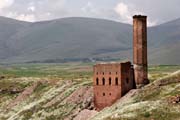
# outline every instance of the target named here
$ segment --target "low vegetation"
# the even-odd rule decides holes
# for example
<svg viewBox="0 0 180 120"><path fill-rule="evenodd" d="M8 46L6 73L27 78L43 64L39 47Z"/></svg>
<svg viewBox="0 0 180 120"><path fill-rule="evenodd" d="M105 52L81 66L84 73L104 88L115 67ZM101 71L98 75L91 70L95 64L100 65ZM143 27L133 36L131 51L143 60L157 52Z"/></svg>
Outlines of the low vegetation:
<svg viewBox="0 0 180 120"><path fill-rule="evenodd" d="M93 118L91 119L96 120L102 119L105 120L179 120L180 118L180 71L177 71L177 72L169 74L169 75L159 79L142 88L143 89L134 90L132 91L136 91L135 94L131 94L131 92L124 96L125 101L121 101L121 100L112 106L103 110Z"/></svg>
<svg viewBox="0 0 180 120"><path fill-rule="evenodd" d="M65 63L63 64L24 64L2 65L0 67L0 120L26 120L31 119L54 120L63 120L65 119L70 120L76 116L80 112L85 109L93 110L92 99L92 63ZM97 120L101 119L108 120L178 120L179 115L180 111L180 105L169 102L169 100L172 97L180 94L180 83L177 82L180 78L179 74L172 75L173 72L180 70L180 66L149 66L149 77L152 83L142 89L135 91L134 95L130 96L129 98L124 101L119 102L109 108L107 108L97 114L93 119ZM35 86L33 85L39 82L41 82ZM28 91L31 87L33 90ZM17 103L17 100L22 101ZM170 77L164 77L168 75ZM173 80L177 80L176 82ZM23 91L27 91L23 93Z"/></svg>

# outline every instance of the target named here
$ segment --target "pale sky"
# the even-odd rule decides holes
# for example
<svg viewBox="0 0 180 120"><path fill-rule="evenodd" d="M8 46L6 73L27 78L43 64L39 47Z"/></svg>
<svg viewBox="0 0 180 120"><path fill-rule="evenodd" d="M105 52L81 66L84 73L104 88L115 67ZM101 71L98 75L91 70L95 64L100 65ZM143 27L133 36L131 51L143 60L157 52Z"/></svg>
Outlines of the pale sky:
<svg viewBox="0 0 180 120"><path fill-rule="evenodd" d="M12 18L20 20L33 22L38 21L48 20L67 17L85 17L100 18L113 20L126 23L132 23L132 16L135 14L143 14L148 16L148 25L150 26L163 23L174 19L180 18L180 0L0 0L0 15L3 16Z"/></svg>

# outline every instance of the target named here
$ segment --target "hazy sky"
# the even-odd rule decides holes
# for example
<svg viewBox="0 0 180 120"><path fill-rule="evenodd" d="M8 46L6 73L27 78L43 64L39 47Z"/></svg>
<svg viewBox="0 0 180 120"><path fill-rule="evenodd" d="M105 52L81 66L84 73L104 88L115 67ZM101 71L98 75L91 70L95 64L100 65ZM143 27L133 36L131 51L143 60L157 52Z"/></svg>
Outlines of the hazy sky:
<svg viewBox="0 0 180 120"><path fill-rule="evenodd" d="M114 20L126 23L131 23L132 17L135 14L144 14L148 16L148 23L150 26L162 23L178 18L180 18L180 0L0 0L0 15L21 20L34 22L33 21L51 20L49 19L51 19L67 17L84 17L103 18L107 19Z"/></svg>

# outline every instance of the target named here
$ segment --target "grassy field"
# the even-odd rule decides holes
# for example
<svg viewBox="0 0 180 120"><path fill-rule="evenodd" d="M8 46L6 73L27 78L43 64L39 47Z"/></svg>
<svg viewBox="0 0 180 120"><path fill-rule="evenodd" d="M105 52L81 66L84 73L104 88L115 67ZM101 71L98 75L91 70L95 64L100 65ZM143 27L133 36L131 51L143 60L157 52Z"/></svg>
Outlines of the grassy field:
<svg viewBox="0 0 180 120"><path fill-rule="evenodd" d="M158 65L154 66L149 66L148 70L149 74L149 76L148 76L151 82L153 82L155 80L159 79L172 73L178 70L180 70L180 64L179 66L177 65Z"/></svg>
<svg viewBox="0 0 180 120"><path fill-rule="evenodd" d="M53 78L66 79L70 80L79 79L88 79L92 77L92 65L94 64L88 63L66 63L62 64L21 64L5 65L1 65L0 68L0 75L8 78L13 77L37 77L44 78L42 77Z"/></svg>
<svg viewBox="0 0 180 120"><path fill-rule="evenodd" d="M16 77L14 78L21 77L38 77L42 78L43 77L64 79L73 80L80 80L85 79L90 80L88 79L92 78L92 70L93 63L64 63L60 64L20 64L4 65L0 65L0 76L3 76L7 78ZM149 78L152 82L153 81L164 76L165 76L178 70L180 70L180 66L174 65L159 65L157 66L149 66Z"/></svg>
<svg viewBox="0 0 180 120"><path fill-rule="evenodd" d="M68 101L69 96L75 91L81 88L85 89L92 86L92 77L93 73L92 71L92 67L94 63L65 63L63 64L20 64L4 65L0 65L0 90L4 90L0 92L0 119L3 120L9 119L18 120L36 119L40 117L41 119L50 120L60 120L70 116L73 117L75 111L81 109L85 109L81 106L85 106L83 101L77 103L68 104L64 101ZM170 94L176 94L179 89L178 85L173 85L165 87L161 89L157 89L154 91L148 89L140 94L136 100L136 102L143 100L143 102L147 102L147 100L152 100L159 97L159 94L166 96ZM149 66L149 78L151 82L155 82L154 81L172 73L178 70L180 70L180 66L174 66L160 65L158 66ZM22 96L24 100L14 106L13 109L6 111L8 105L14 103L15 103L17 96L21 95L21 92L27 88L32 86L39 81L46 81L43 83L38 85L31 94L27 96ZM147 113L142 112L143 114L139 116L144 116L149 118L149 114L154 114L147 111ZM85 92L82 92L82 95L76 95L79 96L83 96ZM169 90L170 87L171 92L163 92ZM144 95L147 91L148 95ZM13 92L15 89L17 92ZM157 95L155 98L154 94ZM51 104L50 106L47 104ZM156 113L156 111L153 112Z"/></svg>
<svg viewBox="0 0 180 120"><path fill-rule="evenodd" d="M71 114L73 114L73 110L78 109L82 107L84 103L80 101L80 103L76 104L75 103L69 104L65 102L72 93L76 90L84 86L86 87L91 86L92 82L92 64L88 63L69 63L67 64L22 64L4 65L0 65L0 120L5 120L9 119L18 120L22 119L23 120L27 120L31 118L35 115L33 119L41 118L47 120L63 119ZM20 100L21 102L14 106L13 109L6 111L8 104L12 104L17 102L16 98L21 95L21 92L27 88L30 88L38 82L36 81L42 81L33 91L33 92L28 95L22 95ZM49 106L45 104L53 104ZM48 107L43 107L43 105L46 106Z"/></svg>

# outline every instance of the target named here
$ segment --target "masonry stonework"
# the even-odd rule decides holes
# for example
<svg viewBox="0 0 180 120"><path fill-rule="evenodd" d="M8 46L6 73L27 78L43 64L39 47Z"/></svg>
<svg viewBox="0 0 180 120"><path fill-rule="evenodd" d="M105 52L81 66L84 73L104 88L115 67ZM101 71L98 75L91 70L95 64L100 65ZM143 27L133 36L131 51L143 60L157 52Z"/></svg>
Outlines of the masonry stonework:
<svg viewBox="0 0 180 120"><path fill-rule="evenodd" d="M131 62L113 63L102 63L94 65L93 70L93 76L94 96L94 103L97 110L100 110L108 106L110 106L114 103L124 95L130 90L136 88L136 86L148 84L149 83L147 73L147 63L148 65L147 56L147 20L146 22L147 16L136 15L134 16L133 17L133 61L134 65L131 64Z"/></svg>
<svg viewBox="0 0 180 120"><path fill-rule="evenodd" d="M133 57L135 80L137 85L144 85L149 83L148 79L147 68L148 61L147 60L147 20L147 16L136 15L134 16L133 17Z"/></svg>
<svg viewBox="0 0 180 120"><path fill-rule="evenodd" d="M125 62L123 63L112 63L100 64L96 64L94 67L94 79L93 77L94 83L93 81L94 87L94 101L96 108L100 110L101 109L107 106L111 106L115 101L121 97L131 89L133 89L134 85L133 79L133 70L132 66L130 62Z"/></svg>

